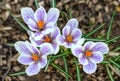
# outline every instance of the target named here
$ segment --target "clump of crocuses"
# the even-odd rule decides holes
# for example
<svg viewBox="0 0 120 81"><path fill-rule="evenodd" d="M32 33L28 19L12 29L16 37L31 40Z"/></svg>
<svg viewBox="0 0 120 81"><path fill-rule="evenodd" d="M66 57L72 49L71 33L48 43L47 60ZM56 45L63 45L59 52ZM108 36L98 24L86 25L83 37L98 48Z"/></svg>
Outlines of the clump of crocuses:
<svg viewBox="0 0 120 81"><path fill-rule="evenodd" d="M43 7L38 8L35 12L30 8L28 7L26 7L21 9L21 14L24 21L27 25L29 27L30 31L28 31L30 42L26 41L19 41L15 43L15 48L20 54L20 56L18 58L18 62L24 65L28 65L28 66L25 71L26 71L27 75L30 76L38 74L40 70L46 66L47 64L47 56L51 54L52 54L56 55L59 51L61 46L67 49L71 49L72 54L76 57L78 58L79 63L83 65L83 69L86 73L90 74L96 71L97 67L97 63L99 63L103 61L103 55L108 53L109 51L108 45L103 42L95 42L89 41L85 42L85 38L82 38L82 32L78 27L78 23L79 23L77 19L73 18L69 20L62 30L62 33L60 30L58 26L57 25L57 21L60 13L58 8L51 8L48 10L48 14L46 11Z"/></svg>

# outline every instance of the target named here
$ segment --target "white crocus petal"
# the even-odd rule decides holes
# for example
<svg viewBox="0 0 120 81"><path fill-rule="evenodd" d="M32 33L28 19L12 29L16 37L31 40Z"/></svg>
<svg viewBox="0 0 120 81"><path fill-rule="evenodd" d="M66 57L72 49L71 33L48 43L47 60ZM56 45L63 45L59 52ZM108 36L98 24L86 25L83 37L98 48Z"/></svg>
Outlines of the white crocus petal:
<svg viewBox="0 0 120 81"><path fill-rule="evenodd" d="M82 54L82 46L77 45L73 45L71 49L73 55L77 57L81 56L79 55Z"/></svg>
<svg viewBox="0 0 120 81"><path fill-rule="evenodd" d="M60 48L58 44L52 44L52 45L54 49L54 54L57 54L58 53Z"/></svg>
<svg viewBox="0 0 120 81"><path fill-rule="evenodd" d="M45 35L50 33L54 31L54 26L53 22L49 22L49 23L44 26L46 27L42 30L42 34L44 34Z"/></svg>
<svg viewBox="0 0 120 81"><path fill-rule="evenodd" d="M96 42L93 48L92 47L92 51L98 51L102 53L103 54L107 54L109 52L109 48L108 45L102 42Z"/></svg>
<svg viewBox="0 0 120 81"><path fill-rule="evenodd" d="M62 44L66 41L65 40L62 35L58 35L57 38L57 40L56 40L59 45L64 45Z"/></svg>
<svg viewBox="0 0 120 81"><path fill-rule="evenodd" d="M72 31L73 29L78 27L78 20L74 18L70 19L67 23L66 26L70 26L70 30Z"/></svg>
<svg viewBox="0 0 120 81"><path fill-rule="evenodd" d="M29 65L25 71L28 76L32 76L38 74L40 70L40 66L39 63L34 63L30 65Z"/></svg>
<svg viewBox="0 0 120 81"><path fill-rule="evenodd" d="M89 61L86 57L85 55L81 54L80 55L78 58L79 63L83 65L87 65L89 62Z"/></svg>
<svg viewBox="0 0 120 81"><path fill-rule="evenodd" d="M31 8L27 7L21 9L21 14L23 19L26 24L27 24L27 23L29 19L33 19L34 21L34 12Z"/></svg>
<svg viewBox="0 0 120 81"><path fill-rule="evenodd" d="M21 54L18 58L17 61L22 64L25 65L29 65L33 63L34 61L33 62L32 57L25 54Z"/></svg>
<svg viewBox="0 0 120 81"><path fill-rule="evenodd" d="M93 41L88 41L90 42L86 42L84 45L83 50L91 50L95 44Z"/></svg>
<svg viewBox="0 0 120 81"><path fill-rule="evenodd" d="M21 41L19 41L14 44L16 50L21 54L31 55L31 52L26 45L25 42Z"/></svg>
<svg viewBox="0 0 120 81"><path fill-rule="evenodd" d="M76 44L77 45L81 46L84 42L85 40L85 38L81 38L81 40L80 38Z"/></svg>
<svg viewBox="0 0 120 81"><path fill-rule="evenodd" d="M91 74L95 72L97 68L97 65L95 63L89 62L87 65L83 65L83 71L88 74Z"/></svg>
<svg viewBox="0 0 120 81"><path fill-rule="evenodd" d="M38 31L39 29L38 28L38 24L37 26L36 22L31 19L29 19L27 25L28 23L28 27L33 31Z"/></svg>
<svg viewBox="0 0 120 81"><path fill-rule="evenodd" d="M40 68L44 68L47 64L47 55L46 57L45 55L40 58L42 59L38 61Z"/></svg>
<svg viewBox="0 0 120 81"><path fill-rule="evenodd" d="M70 26L66 26L62 29L62 33L65 38L69 35L70 35L71 31L70 33Z"/></svg>
<svg viewBox="0 0 120 81"><path fill-rule="evenodd" d="M40 48L40 53L42 53L42 55L47 55L55 53L54 52L54 50L51 44L49 43L45 43L41 45Z"/></svg>
<svg viewBox="0 0 120 81"><path fill-rule="evenodd" d="M47 15L47 19L46 23L53 22L55 24L57 22L59 15L60 12L59 11L57 8L50 8Z"/></svg>

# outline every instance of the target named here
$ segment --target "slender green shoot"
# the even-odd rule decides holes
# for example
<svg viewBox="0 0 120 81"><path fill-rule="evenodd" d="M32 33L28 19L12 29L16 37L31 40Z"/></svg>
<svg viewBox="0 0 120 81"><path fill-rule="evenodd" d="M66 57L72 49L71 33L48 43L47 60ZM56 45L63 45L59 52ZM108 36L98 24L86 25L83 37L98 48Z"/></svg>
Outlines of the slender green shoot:
<svg viewBox="0 0 120 81"><path fill-rule="evenodd" d="M114 61L110 59L108 59L110 62L120 69L120 65L118 64Z"/></svg>
<svg viewBox="0 0 120 81"><path fill-rule="evenodd" d="M68 68L66 58L64 55L63 58L65 68L65 72L68 73ZM69 79L67 75L66 77L66 81L69 81Z"/></svg>
<svg viewBox="0 0 120 81"><path fill-rule="evenodd" d="M26 74L24 70L23 72L21 72L10 74L10 76L19 76L25 74Z"/></svg>
<svg viewBox="0 0 120 81"><path fill-rule="evenodd" d="M117 48L116 48L113 50L111 51L115 52L120 50L120 47L119 47Z"/></svg>
<svg viewBox="0 0 120 81"><path fill-rule="evenodd" d="M120 59L120 55L118 55L115 59L114 61L119 61Z"/></svg>
<svg viewBox="0 0 120 81"><path fill-rule="evenodd" d="M115 15L116 12L114 11L113 15L110 21L109 28L108 29L106 41L107 40L110 38L110 34L112 26L112 25Z"/></svg>
<svg viewBox="0 0 120 81"><path fill-rule="evenodd" d="M117 37L110 39L107 41L105 42L108 43L118 40L116 39L120 39L120 36L117 36Z"/></svg>
<svg viewBox="0 0 120 81"><path fill-rule="evenodd" d="M35 4L36 8L39 8L40 7L37 0L35 0Z"/></svg>
<svg viewBox="0 0 120 81"><path fill-rule="evenodd" d="M10 14L13 18L20 26L21 27L26 31L30 30L27 28L29 27L27 27L22 23L20 22L18 18L16 18L12 13Z"/></svg>
<svg viewBox="0 0 120 81"><path fill-rule="evenodd" d="M51 7L55 8L56 6L56 0L51 0Z"/></svg>
<svg viewBox="0 0 120 81"><path fill-rule="evenodd" d="M108 66L109 65L106 65L106 69L111 81L114 81L114 79L111 73L110 74L110 70Z"/></svg>
<svg viewBox="0 0 120 81"><path fill-rule="evenodd" d="M8 43L4 45L6 45L12 47L14 47L14 44L12 43Z"/></svg>
<svg viewBox="0 0 120 81"><path fill-rule="evenodd" d="M86 41L93 41L97 42L97 41L101 42L105 42L107 40L102 39L92 38L86 38Z"/></svg>
<svg viewBox="0 0 120 81"><path fill-rule="evenodd" d="M104 23L99 26L97 28L86 35L85 38L88 38L89 37L101 28L106 24Z"/></svg>
<svg viewBox="0 0 120 81"><path fill-rule="evenodd" d="M72 76L64 71L62 68L53 63L51 65L55 68L61 72L65 75L71 78L72 78Z"/></svg>

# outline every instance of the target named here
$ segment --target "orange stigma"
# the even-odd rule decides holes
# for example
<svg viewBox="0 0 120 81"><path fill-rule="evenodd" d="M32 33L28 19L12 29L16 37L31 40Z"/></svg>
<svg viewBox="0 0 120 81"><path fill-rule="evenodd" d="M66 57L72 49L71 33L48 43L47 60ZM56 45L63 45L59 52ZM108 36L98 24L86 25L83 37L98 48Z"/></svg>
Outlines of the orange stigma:
<svg viewBox="0 0 120 81"><path fill-rule="evenodd" d="M92 56L92 52L91 51L87 51L86 50L85 55L89 57Z"/></svg>
<svg viewBox="0 0 120 81"><path fill-rule="evenodd" d="M68 35L66 39L67 39L68 42L72 42L72 38L73 39L71 35Z"/></svg>
<svg viewBox="0 0 120 81"><path fill-rule="evenodd" d="M32 54L32 58L34 61L38 61L39 60L39 56L35 54Z"/></svg>
<svg viewBox="0 0 120 81"><path fill-rule="evenodd" d="M44 28L44 22L42 21L40 21L37 23L39 28L42 29Z"/></svg>
<svg viewBox="0 0 120 81"><path fill-rule="evenodd" d="M45 38L45 42L46 42L50 43L51 41L51 40L46 34Z"/></svg>

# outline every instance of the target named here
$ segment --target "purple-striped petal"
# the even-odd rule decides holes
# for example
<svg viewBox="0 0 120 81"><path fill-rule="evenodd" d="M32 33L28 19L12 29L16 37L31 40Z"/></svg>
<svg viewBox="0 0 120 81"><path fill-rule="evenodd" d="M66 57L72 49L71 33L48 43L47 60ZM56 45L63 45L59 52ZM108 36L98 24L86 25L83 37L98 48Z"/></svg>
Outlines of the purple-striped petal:
<svg viewBox="0 0 120 81"><path fill-rule="evenodd" d="M21 15L25 23L27 24L28 20L30 19L34 20L34 12L31 8L27 7L23 8L21 10Z"/></svg>
<svg viewBox="0 0 120 81"><path fill-rule="evenodd" d="M79 63L83 65L87 65L89 62L85 55L81 54L80 55L78 58Z"/></svg>
<svg viewBox="0 0 120 81"><path fill-rule="evenodd" d="M81 46L84 42L85 40L85 38L82 38L78 40L76 44L77 45Z"/></svg>
<svg viewBox="0 0 120 81"><path fill-rule="evenodd" d="M62 29L62 33L65 38L71 33L70 30L70 26L66 26Z"/></svg>
<svg viewBox="0 0 120 81"><path fill-rule="evenodd" d="M40 53L42 53L42 55L48 55L54 53L54 50L51 44L49 43L45 43L41 45L40 49Z"/></svg>
<svg viewBox="0 0 120 81"><path fill-rule="evenodd" d="M96 52L97 51L101 52L103 54L107 54L109 51L108 45L102 42L96 42L95 46L92 48L92 51Z"/></svg>
<svg viewBox="0 0 120 81"><path fill-rule="evenodd" d="M38 26L35 21L34 21L31 19L29 19L27 25L28 23L28 27L33 31L39 31Z"/></svg>
<svg viewBox="0 0 120 81"><path fill-rule="evenodd" d="M46 66L47 62L47 57L46 56L42 56L41 58L42 59L38 61L38 62L40 66L40 68L44 68Z"/></svg>
<svg viewBox="0 0 120 81"><path fill-rule="evenodd" d="M76 28L72 31L71 36L73 37L73 41L77 41L81 38L82 34L83 33L79 30L81 29Z"/></svg>
<svg viewBox="0 0 120 81"><path fill-rule="evenodd" d="M21 54L31 55L31 52L26 45L26 43L22 41L19 41L14 44L16 50Z"/></svg>
<svg viewBox="0 0 120 81"><path fill-rule="evenodd" d="M57 42L60 46L61 45L65 42L65 40L62 35L59 35L57 38Z"/></svg>
<svg viewBox="0 0 120 81"><path fill-rule="evenodd" d="M54 49L54 54L57 54L59 51L59 45L56 43L52 44L52 45Z"/></svg>
<svg viewBox="0 0 120 81"><path fill-rule="evenodd" d="M41 21L45 22L47 17L47 15L45 10L42 6L36 10L34 16L34 17L36 21L37 22Z"/></svg>
<svg viewBox="0 0 120 81"><path fill-rule="evenodd" d="M79 57L81 55L82 51L82 46L77 45L73 45L75 46L72 46L71 50L73 55L77 57Z"/></svg>
<svg viewBox="0 0 120 81"><path fill-rule="evenodd" d="M88 43L87 41L84 45L84 50L91 50L92 48L95 44L94 42L90 41Z"/></svg>
<svg viewBox="0 0 120 81"><path fill-rule="evenodd" d="M17 60L18 60L18 62L24 65L29 65L33 63L35 61L33 61L31 56L28 56L24 54L25 55L20 55Z"/></svg>
<svg viewBox="0 0 120 81"><path fill-rule="evenodd" d="M33 35L35 40L41 40L44 35L45 34L43 34L40 32L35 32L34 35Z"/></svg>
<svg viewBox="0 0 120 81"><path fill-rule="evenodd" d="M89 62L87 65L83 65L83 71L88 74L91 74L95 72L97 68L97 65L95 63Z"/></svg>
<svg viewBox="0 0 120 81"><path fill-rule="evenodd" d="M99 63L103 61L103 54L102 54L99 52L93 52L91 58L90 56L90 60L94 63Z"/></svg>
<svg viewBox="0 0 120 81"><path fill-rule="evenodd" d="M67 48L71 48L74 44L75 43L72 43L64 42L62 45Z"/></svg>
<svg viewBox="0 0 120 81"><path fill-rule="evenodd" d="M38 74L40 70L40 66L38 62L37 64L36 62L28 66L26 70L25 71L28 76L30 76Z"/></svg>
<svg viewBox="0 0 120 81"><path fill-rule="evenodd" d="M42 34L48 34L54 31L54 26L53 22L49 22L49 23L44 26L46 27L42 30Z"/></svg>
<svg viewBox="0 0 120 81"><path fill-rule="evenodd" d="M72 31L73 29L78 27L78 20L74 18L70 19L67 23L66 26L70 26L70 30Z"/></svg>
<svg viewBox="0 0 120 81"><path fill-rule="evenodd" d="M57 27L56 26L53 33L51 33L51 36L53 40L57 38L58 35L60 35L60 29Z"/></svg>
<svg viewBox="0 0 120 81"><path fill-rule="evenodd" d="M47 15L47 19L46 23L53 22L55 24L57 22L59 15L59 10L56 8L52 8L50 9L49 10Z"/></svg>

